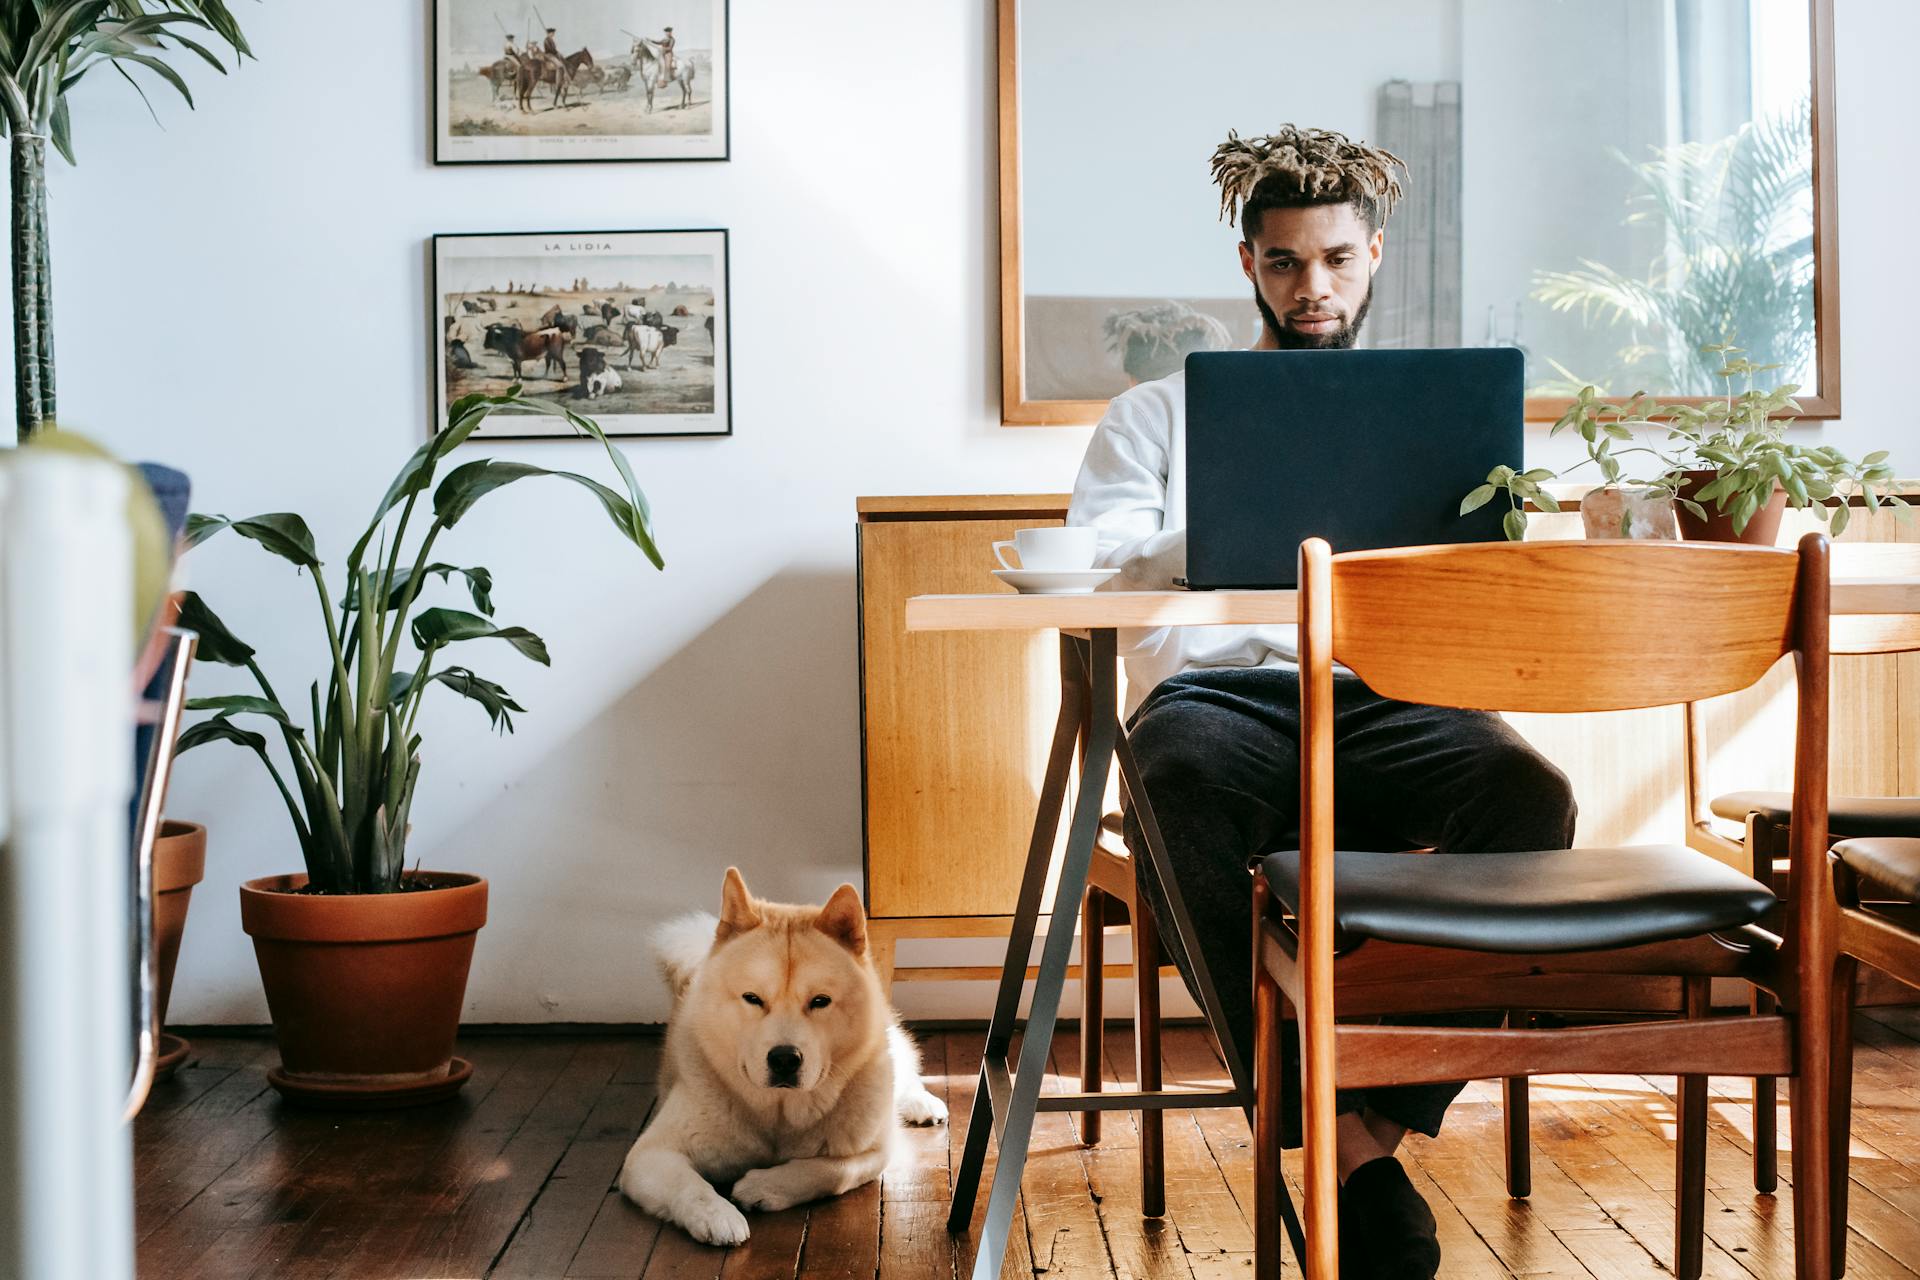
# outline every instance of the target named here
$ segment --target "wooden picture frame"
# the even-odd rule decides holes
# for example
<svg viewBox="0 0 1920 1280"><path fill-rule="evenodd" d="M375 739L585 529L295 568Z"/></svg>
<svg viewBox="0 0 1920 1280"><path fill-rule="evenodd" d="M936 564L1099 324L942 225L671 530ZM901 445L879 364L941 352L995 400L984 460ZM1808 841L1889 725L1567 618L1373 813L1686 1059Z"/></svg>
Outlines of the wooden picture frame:
<svg viewBox="0 0 1920 1280"><path fill-rule="evenodd" d="M431 159L435 165L724 161L730 158L730 0L698 0L704 11L697 30L676 33L675 76L667 80L655 37L666 35L655 22L658 6L630 0L627 23L608 23L605 4L583 4L582 0L508 0L433 0L431 7ZM545 77L529 77L527 102L518 101L519 83L501 80L506 36L540 42L547 21L557 26L559 48L580 47L565 55L572 77L566 94ZM517 34L502 26L502 14L524 26Z"/></svg>
<svg viewBox="0 0 1920 1280"><path fill-rule="evenodd" d="M997 80L1002 426L1086 426L1097 422L1107 408L1107 400L1031 399L1026 392L1023 302L1018 19L1022 0L997 0ZM1813 218L1813 311L1816 335L1815 366L1819 378L1817 393L1797 395L1803 419L1833 419L1841 414L1841 369L1835 109L1834 0L1808 0L1810 21ZM1529 423L1558 420L1573 401L1559 397L1528 397L1524 414ZM1703 397L1660 396L1662 402L1701 404Z"/></svg>
<svg viewBox="0 0 1920 1280"><path fill-rule="evenodd" d="M560 401L598 423L610 438L725 436L732 435L728 232L720 227L682 230L449 233L432 236L430 251L433 411L432 430L443 429L451 402L474 391L498 394L518 382L527 394ZM480 426L473 439L578 439L563 420L500 414Z"/></svg>

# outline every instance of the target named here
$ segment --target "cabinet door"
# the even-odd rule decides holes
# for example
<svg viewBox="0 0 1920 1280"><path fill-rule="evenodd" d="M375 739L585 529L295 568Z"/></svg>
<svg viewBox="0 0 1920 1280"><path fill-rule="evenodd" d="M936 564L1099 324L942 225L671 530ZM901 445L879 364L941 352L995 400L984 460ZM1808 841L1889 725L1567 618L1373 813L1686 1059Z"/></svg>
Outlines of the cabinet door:
<svg viewBox="0 0 1920 1280"><path fill-rule="evenodd" d="M1012 538L1015 528L1062 524L1062 520L1007 519L869 521L860 525L867 898L870 913L879 917L1003 915L1013 911L1059 699L1058 644L1054 633L906 633L904 604L911 595L1003 590L992 576L994 540Z"/></svg>

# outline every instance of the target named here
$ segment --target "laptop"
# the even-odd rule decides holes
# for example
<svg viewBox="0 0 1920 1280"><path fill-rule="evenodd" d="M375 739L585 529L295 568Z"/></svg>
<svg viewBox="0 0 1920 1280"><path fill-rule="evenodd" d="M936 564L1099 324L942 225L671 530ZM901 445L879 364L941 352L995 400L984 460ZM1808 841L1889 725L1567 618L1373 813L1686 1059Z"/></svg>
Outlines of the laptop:
<svg viewBox="0 0 1920 1280"><path fill-rule="evenodd" d="M1200 352L1186 359L1186 484L1188 548L1186 586L1195 589L1295 587L1299 544L1310 537L1325 538L1335 551L1500 540L1507 503L1501 498L1462 518L1459 503L1496 465L1521 463L1524 355L1516 348Z"/></svg>

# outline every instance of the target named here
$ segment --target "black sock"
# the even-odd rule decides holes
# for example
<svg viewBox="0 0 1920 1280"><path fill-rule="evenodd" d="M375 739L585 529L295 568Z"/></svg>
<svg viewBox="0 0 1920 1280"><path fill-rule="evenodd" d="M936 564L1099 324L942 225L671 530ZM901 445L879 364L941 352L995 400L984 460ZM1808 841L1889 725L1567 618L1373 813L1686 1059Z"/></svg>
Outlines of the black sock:
<svg viewBox="0 0 1920 1280"><path fill-rule="evenodd" d="M1340 1197L1342 1248L1350 1238L1364 1249L1366 1268L1349 1271L1343 1258L1343 1273L1369 1275L1379 1280L1433 1280L1441 1260L1434 1215L1397 1160L1390 1156L1375 1159L1354 1170L1343 1185Z"/></svg>

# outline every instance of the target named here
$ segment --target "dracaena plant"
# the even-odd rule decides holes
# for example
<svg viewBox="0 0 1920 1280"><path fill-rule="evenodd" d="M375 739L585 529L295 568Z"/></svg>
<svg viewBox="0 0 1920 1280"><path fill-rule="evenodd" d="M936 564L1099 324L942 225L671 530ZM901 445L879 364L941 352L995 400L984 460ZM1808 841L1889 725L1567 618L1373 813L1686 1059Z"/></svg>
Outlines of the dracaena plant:
<svg viewBox="0 0 1920 1280"><path fill-rule="evenodd" d="M647 502L624 456L592 421L556 404L522 397L517 384L500 396L469 395L451 406L446 426L407 459L344 560L341 595L334 598L307 524L298 514L282 512L241 519L195 514L187 525L189 547L228 529L291 563L312 582L327 643L327 669L307 686L304 725L271 684L252 647L240 640L196 593L186 593L179 624L198 633L197 659L246 669L260 693L193 698L187 708L214 713L181 734L178 751L221 740L249 748L260 758L284 799L314 890L329 893L383 893L401 890L410 809L421 767L417 714L435 684L480 704L498 732L512 731L511 713L525 711L501 685L442 657L465 642L496 638L536 663L550 663L545 642L522 626L501 626L494 620L493 577L484 567L464 567L432 558L436 545L485 495L527 477L553 476L582 486L596 498L619 533L660 569ZM619 476L619 489L582 475L483 457L457 465L435 484L437 468L491 414L504 411L551 414L601 443ZM422 603L424 591L462 581L473 611ZM267 735L245 727L234 718L258 716L281 741L293 785L269 752Z"/></svg>
<svg viewBox="0 0 1920 1280"><path fill-rule="evenodd" d="M1782 366L1753 363L1732 343L1715 343L1703 349L1721 359L1718 374L1728 386L1727 395L1701 404L1660 404L1642 391L1623 403L1604 399L1595 386L1585 386L1548 434L1575 430L1586 444L1587 458L1558 474L1547 468L1496 467L1461 503L1462 516L1505 494L1510 505L1502 524L1509 539L1519 540L1526 532L1525 502L1531 500L1544 510L1559 511L1557 501L1541 486L1592 464L1605 482L1664 492L1698 519L1707 520L1707 505L1730 517L1737 535L1780 487L1793 507L1812 507L1837 536L1849 522L1848 499L1857 492L1871 511L1884 504L1905 509L1905 500L1891 492L1895 477L1886 451L1871 452L1857 463L1832 447L1795 444L1785 440L1786 414L1799 412L1795 383L1760 390L1756 377ZM1690 472L1713 471L1713 478L1684 496ZM1735 393L1732 385L1743 378L1746 389Z"/></svg>
<svg viewBox="0 0 1920 1280"><path fill-rule="evenodd" d="M239 58L250 54L247 44L224 0L8 0L0 6L0 121L10 138L12 297L14 313L17 434L21 441L55 420L55 394L49 249L45 179L46 147L49 140L70 165L74 163L68 93L90 71L109 65L145 97L130 69L156 74L192 105L190 88L168 59L189 52L224 74L221 59L201 42L224 44Z"/></svg>

